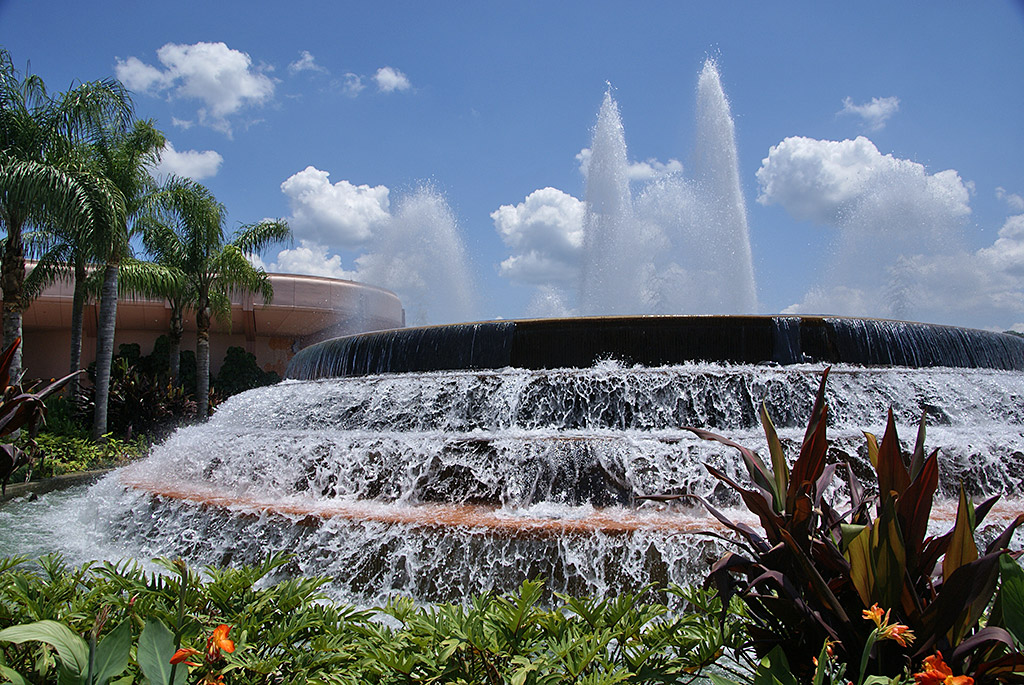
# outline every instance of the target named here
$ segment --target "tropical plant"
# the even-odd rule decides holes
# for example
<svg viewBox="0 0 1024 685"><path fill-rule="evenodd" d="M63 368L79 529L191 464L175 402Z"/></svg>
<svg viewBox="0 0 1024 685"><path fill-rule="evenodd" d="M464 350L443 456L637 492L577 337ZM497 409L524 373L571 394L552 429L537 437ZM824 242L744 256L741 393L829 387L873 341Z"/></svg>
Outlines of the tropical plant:
<svg viewBox="0 0 1024 685"><path fill-rule="evenodd" d="M827 462L825 370L799 454L790 468L771 419L762 405L761 418L768 445L770 466L751 450L703 429L688 428L703 439L714 440L738 449L754 486L744 487L710 465L707 470L740 495L743 503L759 520L762 531L732 520L701 498L710 513L736 535L742 552L729 552L713 566L709 578L726 601L737 595L745 602L752 621L749 629L757 656L764 657L778 647L800 681L811 682L815 675L814 663L825 644L830 644L854 681L861 682L868 673L894 677L938 651L948 656L951 668L982 680L1010 680L1024 676L1024 655L1009 631L1023 629L1024 596L1002 594L997 610L984 617L999 586L1000 566L1008 563L1006 547L1014 530L1024 521L1023 513L980 553L974 533L997 498L993 498L975 508L962 489L954 528L943 535L928 537L927 531L938 480L938 454L925 455L923 418L910 459L903 454L891 411L882 441L866 433L868 452L877 480L867 489L847 466L850 507L842 514L830 495L838 464ZM876 620L883 609L887 626L900 625L917 636L913 646L891 639L867 645L877 638L881 620L865 621L865 610Z"/></svg>
<svg viewBox="0 0 1024 685"><path fill-rule="evenodd" d="M249 262L247 255L257 254L270 245L291 237L287 222L267 220L241 227L230 242L225 242L224 225L227 211L204 186L188 179L170 178L155 199L163 211L159 219L150 222L144 235L144 243L158 263L180 271L184 276L181 285L164 293L172 306L171 359L174 364L176 345L180 344L182 311L187 308L195 311L197 328L197 378L196 397L201 418L209 412L209 335L212 316L230 322L231 292L256 293L267 303L273 298L273 288L266 273Z"/></svg>
<svg viewBox="0 0 1024 685"><path fill-rule="evenodd" d="M96 370L96 398L92 438L99 440L107 431L107 406L118 296L126 290L145 296L158 295L175 286L178 276L177 272L132 259L131 239L141 227L145 213L158 188L149 170L158 159L165 142L163 135L148 121L136 121L130 130L105 129L91 147L91 163L97 177L108 179L125 210L119 215L105 214L103 220L92 222L89 235L92 251L103 264L97 337Z"/></svg>
<svg viewBox="0 0 1024 685"><path fill-rule="evenodd" d="M120 645L125 631L130 646L127 665L116 659L105 660L121 668L126 682L179 683L195 679L261 684L288 682L329 683L517 683L663 683L688 681L744 643L743 618L729 611L724 631L717 618L721 608L712 593L698 589L669 589L682 604L678 613L669 614L663 604L646 603L635 595L589 599L561 597L551 606L541 606L542 583L527 580L517 592L470 597L465 605L418 606L409 599L397 599L380 609L359 609L327 601L322 589L328 578L277 578L291 561L286 554L271 554L263 563L235 568L207 567L202 574L179 561L158 560L165 573L151 574L133 563L95 563L73 568L58 557L42 557L34 570L22 558L0 560L0 671L19 682L54 682L56 674L73 670L64 664L65 644L76 644L79 682L87 682L89 649L82 647L96 636L95 657L107 643ZM391 617L387 624L374 618L380 611ZM107 618L97 630L96 617L105 611ZM740 673L725 664L720 673ZM41 621L53 636L42 636Z"/></svg>
<svg viewBox="0 0 1024 685"><path fill-rule="evenodd" d="M5 438L24 429L26 433L26 439L30 444L45 419L46 413L45 399L59 390L73 377L79 373L70 374L39 389L32 388L27 391L17 382L11 383L11 367L21 339L16 339L0 356L0 428L0 438ZM0 449L0 491L6 493L6 486L11 476L18 467L27 462L27 456L23 450L13 444L1 444Z"/></svg>
<svg viewBox="0 0 1024 685"><path fill-rule="evenodd" d="M81 84L55 97L48 93L42 80L36 75L21 76L14 67L9 53L0 47L0 220L6 231L1 266L4 315L3 348L9 347L13 340L21 337L21 317L28 303L25 291L25 249L23 233L27 226L62 224L82 225L96 219L93 213L97 208L89 196L109 195L109 189L100 181L93 179L91 192L84 185L90 174L75 164L74 150L82 141L93 140L102 125L115 130L123 127L131 113L131 102L123 86L114 79ZM11 367L14 377L20 376L20 354L16 354ZM105 210L118 207L106 202Z"/></svg>
<svg viewBox="0 0 1024 685"><path fill-rule="evenodd" d="M273 384L282 380L276 372L263 370L259 366L254 355L237 346L230 346L227 351L214 384L217 391L225 396L230 396L249 389Z"/></svg>

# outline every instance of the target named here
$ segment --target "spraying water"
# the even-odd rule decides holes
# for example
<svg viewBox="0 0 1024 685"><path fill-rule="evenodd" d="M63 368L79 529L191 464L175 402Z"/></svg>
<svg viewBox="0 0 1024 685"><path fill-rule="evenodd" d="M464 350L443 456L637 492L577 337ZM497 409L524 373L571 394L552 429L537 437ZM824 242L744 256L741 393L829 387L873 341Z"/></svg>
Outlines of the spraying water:
<svg viewBox="0 0 1024 685"><path fill-rule="evenodd" d="M586 186L584 228L584 256L580 300L581 312L588 315L636 313L644 311L640 273L643 262L636 253L638 245L629 185L627 154L623 127L617 105L608 90L605 95L595 128Z"/></svg>
<svg viewBox="0 0 1024 685"><path fill-rule="evenodd" d="M630 186L627 147L619 109L609 90L606 94L597 119L587 171L582 275L579 299L581 314L657 314L750 313L758 308L745 206L740 182L733 120L715 62L707 60L700 75L697 90L697 136L693 179L671 174L646 185L634 199Z"/></svg>
<svg viewBox="0 0 1024 685"><path fill-rule="evenodd" d="M397 294L405 306L407 323L413 325L465 321L475 318L476 308L472 295L473 287L465 248L459 233L457 221L442 195L430 187L423 187L400 199L395 212L376 237L372 252L357 259L360 280L387 288Z"/></svg>

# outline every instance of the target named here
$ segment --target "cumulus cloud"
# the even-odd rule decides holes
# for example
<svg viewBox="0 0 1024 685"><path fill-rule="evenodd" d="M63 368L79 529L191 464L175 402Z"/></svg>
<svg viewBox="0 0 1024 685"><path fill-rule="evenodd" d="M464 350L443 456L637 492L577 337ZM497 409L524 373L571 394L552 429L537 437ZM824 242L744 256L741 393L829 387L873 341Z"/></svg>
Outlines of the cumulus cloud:
<svg viewBox="0 0 1024 685"><path fill-rule="evenodd" d="M868 130L876 131L883 129L886 123L899 109L899 99L894 96L881 98L875 97L869 102L862 104L855 104L849 96L843 99L843 109L838 113L852 115L860 118Z"/></svg>
<svg viewBox="0 0 1024 685"><path fill-rule="evenodd" d="M490 215L503 242L513 250L513 254L501 263L501 275L515 281L534 285L557 284L574 284L578 279L583 237L584 202L556 188L547 187L530 193L522 202L515 205L504 205Z"/></svg>
<svg viewBox="0 0 1024 685"><path fill-rule="evenodd" d="M174 99L199 100L202 104L197 113L199 123L230 134L231 128L228 118L246 107L262 105L274 95L274 82L263 72L268 69L254 67L248 54L229 48L222 42L212 43L201 42L190 45L167 43L156 52L163 69L147 64L135 57L116 61L115 74L129 89L156 96L165 94Z"/></svg>
<svg viewBox="0 0 1024 685"><path fill-rule="evenodd" d="M338 254L328 255L328 247L306 240L301 240L299 246L282 250L278 254L275 262L268 269L277 273L286 273L321 276L349 280L354 280L357 276L356 271L349 271L343 268L341 258Z"/></svg>
<svg viewBox="0 0 1024 685"><path fill-rule="evenodd" d="M362 77L353 73L346 73L343 77L335 82L335 87L349 97L357 97L366 87Z"/></svg>
<svg viewBox="0 0 1024 685"><path fill-rule="evenodd" d="M630 181L653 181L674 174L683 172L683 165L679 160L670 159L666 162L662 162L654 158L650 158L645 161L628 163L627 174ZM578 163L581 174L586 178L588 174L592 150L584 147L575 157Z"/></svg>
<svg viewBox="0 0 1024 685"><path fill-rule="evenodd" d="M996 195L998 199L1005 201L1008 206L1014 211L1019 211L1024 212L1024 198L1020 194L1010 193L1003 187L996 187Z"/></svg>
<svg viewBox="0 0 1024 685"><path fill-rule="evenodd" d="M281 184L281 188L287 197L292 210L290 222L296 237L320 244L350 248L364 246L372 236L375 229L389 219L389 189L385 186L353 185L347 179L331 185L328 172L309 166L305 169L291 176Z"/></svg>
<svg viewBox="0 0 1024 685"><path fill-rule="evenodd" d="M160 161L154 169L154 173L187 177L197 181L206 178L215 176L218 172L224 158L214 150L203 151L189 150L180 152L176 150L171 142L167 141L162 151Z"/></svg>
<svg viewBox="0 0 1024 685"><path fill-rule="evenodd" d="M394 68L389 66L385 66L378 69L374 76L379 91L385 93L408 90L411 86L411 82L405 74Z"/></svg>
<svg viewBox="0 0 1024 685"><path fill-rule="evenodd" d="M301 51L299 59L289 64L288 69L292 75L305 71L317 73L327 73L327 69L316 63L315 58L308 50Z"/></svg>
<svg viewBox="0 0 1024 685"><path fill-rule="evenodd" d="M993 244L972 251L961 236L970 214L971 187L953 169L931 173L920 164L880 153L867 138L841 141L788 138L772 148L757 174L761 188L760 203L782 205L794 218L815 222L836 231L830 254L821 264L821 281L785 312L894 317L982 327L1007 328L1024 317L1024 213L1008 217ZM1013 210L1017 202L1002 188L996 192Z"/></svg>
<svg viewBox="0 0 1024 685"><path fill-rule="evenodd" d="M960 220L970 213L968 187L953 169L929 174L922 164L880 153L872 141L864 137L840 141L819 140L802 137L791 137L772 147L757 173L761 191L757 201L763 204L780 204L796 219L828 225L844 225L866 230L908 230L910 224L919 225L933 218ZM854 214L869 212L873 203L887 215L898 209L900 222L894 226L892 220L873 225L857 224Z"/></svg>

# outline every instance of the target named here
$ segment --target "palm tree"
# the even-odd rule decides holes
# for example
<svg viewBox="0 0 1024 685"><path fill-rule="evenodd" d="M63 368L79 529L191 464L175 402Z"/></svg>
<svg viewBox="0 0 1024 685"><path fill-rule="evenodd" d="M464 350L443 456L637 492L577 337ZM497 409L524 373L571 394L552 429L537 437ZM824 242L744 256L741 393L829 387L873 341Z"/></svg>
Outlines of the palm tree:
<svg viewBox="0 0 1024 685"><path fill-rule="evenodd" d="M206 418L209 408L209 335L211 316L230 321L231 292L256 292L268 303L273 297L273 289L265 271L252 265L246 256L257 254L271 244L288 239L291 234L286 221L268 220L240 227L231 242L225 242L224 225L227 211L204 186L188 179L170 178L158 196L158 202L163 211L164 221L153 222L144 234L144 243L157 262L180 270L184 276L184 286L175 292L165 293L172 307L172 361L176 355L180 341L181 319L185 307L195 311L197 328L197 398L199 416Z"/></svg>
<svg viewBox="0 0 1024 685"><path fill-rule="evenodd" d="M103 207L105 213L118 213L120 208L103 182L93 178L92 191L85 189L90 177L85 169L72 163L72 151L79 141L93 139L102 127L114 131L124 128L131 115L131 101L123 86L115 80L84 83L54 98L49 95L42 80L33 74L22 78L14 67L8 52L0 47L0 220L6 233L0 266L3 301L3 343L5 347L21 336L22 314L28 303L25 287L25 248L23 234L26 227L60 223L84 224L94 221L97 205L89 199L105 196L108 201ZM21 369L20 347L12 364L12 373L19 374Z"/></svg>
<svg viewBox="0 0 1024 685"><path fill-rule="evenodd" d="M92 436L99 441L106 432L110 373L113 351L119 285L118 279L122 264L132 257L131 239L148 204L158 188L149 170L159 159L159 155L165 143L163 135L148 121L137 121L129 131L105 131L92 145L92 162L96 175L108 180L115 187L125 210L120 216L105 215L103 220L92 222L89 235L93 251L103 265L97 338L95 409Z"/></svg>

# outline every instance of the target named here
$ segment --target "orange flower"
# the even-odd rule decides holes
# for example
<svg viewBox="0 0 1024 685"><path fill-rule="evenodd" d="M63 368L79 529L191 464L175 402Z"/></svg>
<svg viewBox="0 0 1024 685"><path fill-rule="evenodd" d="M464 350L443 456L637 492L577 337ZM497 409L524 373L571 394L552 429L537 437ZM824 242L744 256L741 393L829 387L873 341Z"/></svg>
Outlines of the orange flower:
<svg viewBox="0 0 1024 685"><path fill-rule="evenodd" d="M907 647L914 641L915 637L913 633L908 626L899 623L889 624L891 610L883 611L876 603L869 609L863 610L863 618L874 621L877 627L877 638L881 640L887 639L891 639L895 641L902 647Z"/></svg>
<svg viewBox="0 0 1024 685"><path fill-rule="evenodd" d="M870 609L867 609L862 612L865 619L872 620L875 622L878 627L882 627L883 621L888 619L887 613L882 610L876 602Z"/></svg>
<svg viewBox="0 0 1024 685"><path fill-rule="evenodd" d="M974 681L972 677L966 676L953 676L951 668L945 663L940 652L936 651L935 655L924 658L924 671L913 674L917 685L973 685Z"/></svg>
<svg viewBox="0 0 1024 685"><path fill-rule="evenodd" d="M231 653L235 650L234 642L227 637L230 630L230 626L222 624L216 627L208 640L207 649L207 657L209 661L214 661L221 657L221 651Z"/></svg>
<svg viewBox="0 0 1024 685"><path fill-rule="evenodd" d="M196 667L201 664L186 660L201 653L197 650L189 648L179 648L170 659L169 663L176 664L185 663L186 665Z"/></svg>

